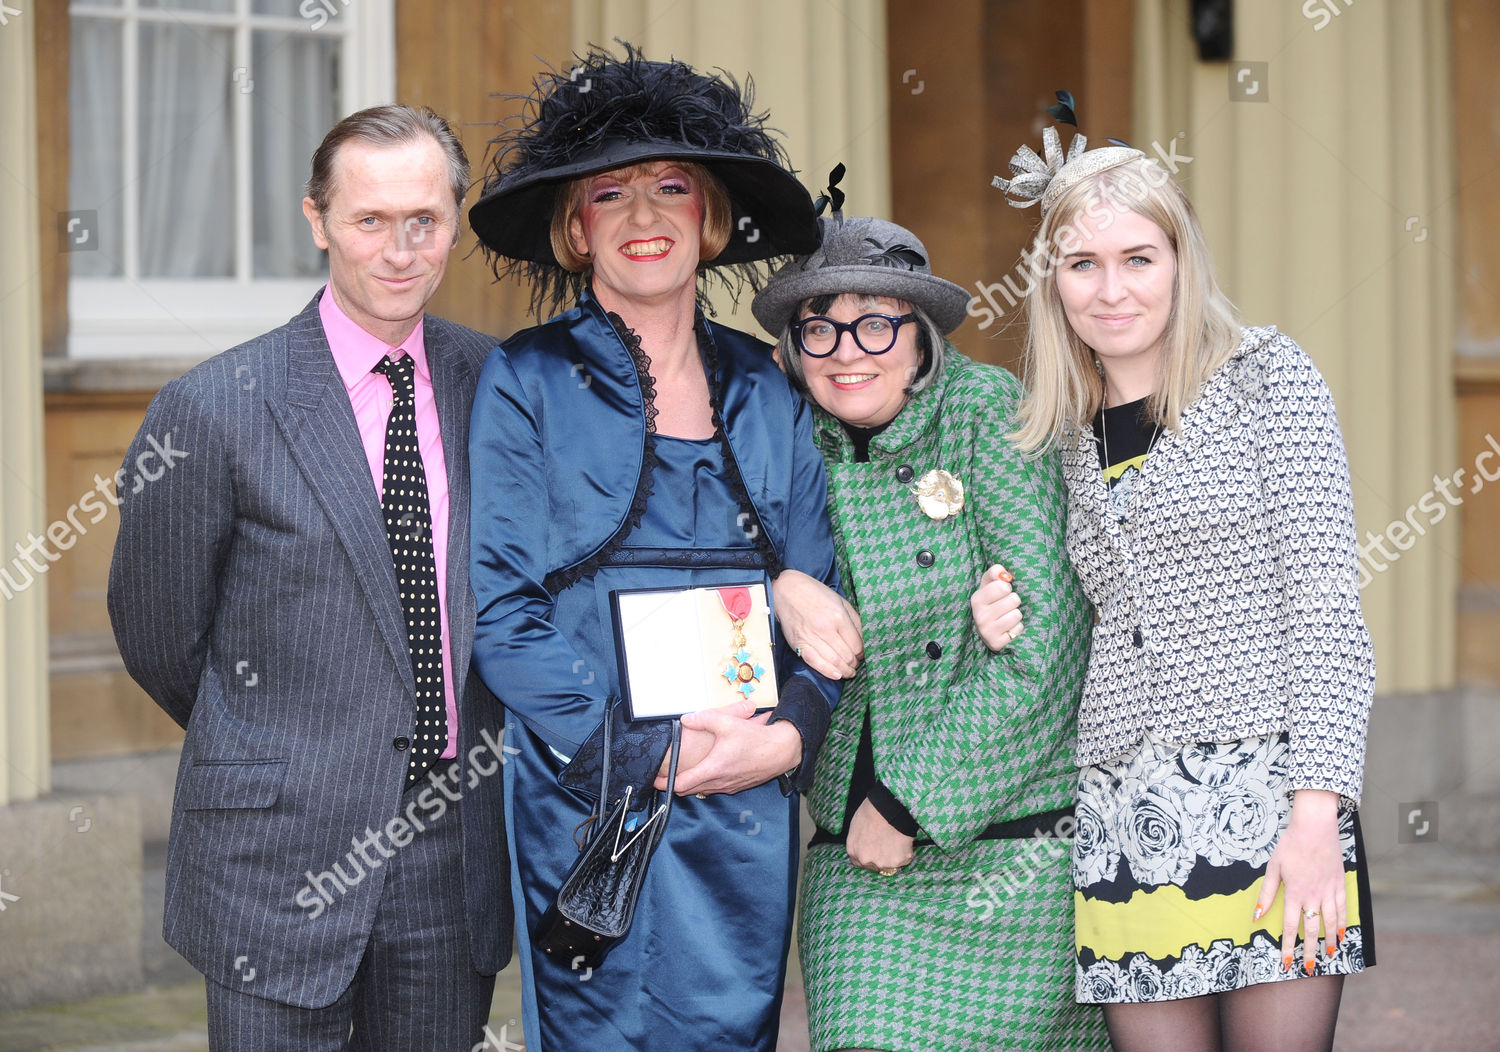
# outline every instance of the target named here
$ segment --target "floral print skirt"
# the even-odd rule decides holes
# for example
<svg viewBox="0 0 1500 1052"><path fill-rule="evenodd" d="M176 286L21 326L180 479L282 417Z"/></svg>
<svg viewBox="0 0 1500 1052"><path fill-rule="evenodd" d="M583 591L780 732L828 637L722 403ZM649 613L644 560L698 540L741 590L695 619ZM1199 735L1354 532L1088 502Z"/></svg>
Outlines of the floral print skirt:
<svg viewBox="0 0 1500 1052"><path fill-rule="evenodd" d="M1282 969L1282 892L1259 922L1252 919L1268 860L1290 817L1291 799L1287 784L1289 746L1286 732L1231 742L1182 745L1164 741L1148 732L1135 750L1081 771L1073 856L1076 922L1076 999L1086 1004L1160 1001L1225 992L1262 982L1289 981L1305 976L1301 932L1295 945L1293 970ZM1330 956L1322 947L1316 952L1314 975L1351 974L1375 963L1369 885L1356 810L1346 807L1338 816L1347 891L1347 932L1342 946Z"/></svg>

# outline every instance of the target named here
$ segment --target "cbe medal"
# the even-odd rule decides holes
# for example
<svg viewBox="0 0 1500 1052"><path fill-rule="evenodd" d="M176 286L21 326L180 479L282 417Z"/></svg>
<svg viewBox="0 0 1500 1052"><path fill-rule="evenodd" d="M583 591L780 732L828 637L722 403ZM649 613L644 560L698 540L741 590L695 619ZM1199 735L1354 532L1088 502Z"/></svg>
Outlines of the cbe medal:
<svg viewBox="0 0 1500 1052"><path fill-rule="evenodd" d="M747 699L767 672L755 659L748 649L743 627L751 611L752 601L749 589L745 587L717 588L720 601L731 622L733 651L729 657L721 674L731 688Z"/></svg>

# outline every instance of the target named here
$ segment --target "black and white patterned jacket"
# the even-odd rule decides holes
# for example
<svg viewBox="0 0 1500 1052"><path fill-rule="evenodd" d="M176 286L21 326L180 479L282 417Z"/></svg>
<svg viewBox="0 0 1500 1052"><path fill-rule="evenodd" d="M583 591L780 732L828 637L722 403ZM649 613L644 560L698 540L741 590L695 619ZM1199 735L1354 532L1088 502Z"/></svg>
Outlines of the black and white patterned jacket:
<svg viewBox="0 0 1500 1052"><path fill-rule="evenodd" d="M1184 412L1179 431L1166 431L1146 461L1123 522L1111 514L1092 429L1063 440L1062 463L1069 494L1068 550L1097 614L1087 682L1079 718L1078 764L1093 765L1132 747L1147 728L1172 742L1226 741L1288 729L1291 747L1290 787L1332 790L1358 803L1375 669L1371 640L1360 610L1356 535L1347 460L1330 391L1314 364L1292 339L1272 328L1245 328L1241 346Z"/></svg>

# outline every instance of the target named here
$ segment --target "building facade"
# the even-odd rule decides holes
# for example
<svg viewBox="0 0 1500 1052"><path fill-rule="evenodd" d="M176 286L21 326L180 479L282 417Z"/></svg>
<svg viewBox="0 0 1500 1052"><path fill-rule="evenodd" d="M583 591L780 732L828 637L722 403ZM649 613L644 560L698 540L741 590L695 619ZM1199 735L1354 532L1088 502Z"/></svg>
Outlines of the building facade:
<svg viewBox="0 0 1500 1052"><path fill-rule="evenodd" d="M1054 89L1072 90L1089 139L1119 138L1154 154L1183 181L1202 217L1225 287L1249 324L1277 323L1311 353L1333 388L1350 454L1367 584L1362 595L1381 665L1363 808L1374 852L1406 851L1418 828L1412 810L1440 808L1442 836L1500 848L1500 547L1500 283L1500 77L1500 10L1484 0L1289 0L1195 4L1185 0L953 0L938 7L910 0L785 0L731 5L705 0L575 0L499 6L484 0L197 0L150 6L135 0L32 4L0 21L0 155L11 184L0 205L9 242L0 271L0 910L0 934L27 952L0 957L0 1006L139 984L139 940L119 918L140 912L141 843L164 839L178 730L128 679L113 648L103 596L114 532L113 475L154 391L195 362L287 319L321 284L326 265L311 248L299 206L308 158L326 128L346 111L388 100L428 104L454 121L480 173L490 135L544 61L564 70L576 49L617 39L753 80L812 192L843 162L849 211L889 215L922 235L940 273L973 290L969 319L954 338L969 356L1015 367L1027 271L1018 263L1036 216L1008 208L991 183L1019 143L1038 144ZM493 280L469 236L454 257L433 311L500 337L530 323L522 290ZM720 316L753 331L747 305L719 304Z"/></svg>

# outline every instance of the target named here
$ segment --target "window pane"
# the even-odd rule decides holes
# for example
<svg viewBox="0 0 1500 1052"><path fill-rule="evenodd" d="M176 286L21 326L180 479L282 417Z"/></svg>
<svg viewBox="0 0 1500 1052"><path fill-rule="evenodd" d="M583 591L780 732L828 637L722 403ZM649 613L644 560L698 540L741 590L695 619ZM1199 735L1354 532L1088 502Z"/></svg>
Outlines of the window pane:
<svg viewBox="0 0 1500 1052"><path fill-rule="evenodd" d="M122 24L112 19L92 19L74 16L71 20L69 111L71 151L67 214L58 218L60 240L69 253L70 273L76 277L115 277L123 275L124 164L120 129L122 121Z"/></svg>
<svg viewBox="0 0 1500 1052"><path fill-rule="evenodd" d="M146 278L232 277L235 250L231 120L233 111L232 32L199 27L143 24L140 28L139 132L140 272Z"/></svg>
<svg viewBox="0 0 1500 1052"><path fill-rule="evenodd" d="M252 14L261 15L301 18L310 30L320 30L326 26L336 31L342 25L347 8L359 0L252 0Z"/></svg>
<svg viewBox="0 0 1500 1052"><path fill-rule="evenodd" d="M337 8L339 0L287 0L252 0L252 13L259 15L300 16L311 20L310 15L317 10L323 10L326 16L326 7L331 5ZM304 8L309 14L300 14Z"/></svg>
<svg viewBox="0 0 1500 1052"><path fill-rule="evenodd" d="M252 49L256 86L252 96L252 139L251 158L253 186L253 277L258 278L317 277L327 272L324 254L314 246L301 207L312 154L341 112L338 99L340 44L336 37L256 31Z"/></svg>
<svg viewBox="0 0 1500 1052"><path fill-rule="evenodd" d="M234 0L138 0L141 9L184 9L197 11L218 12L232 12L234 8Z"/></svg>

